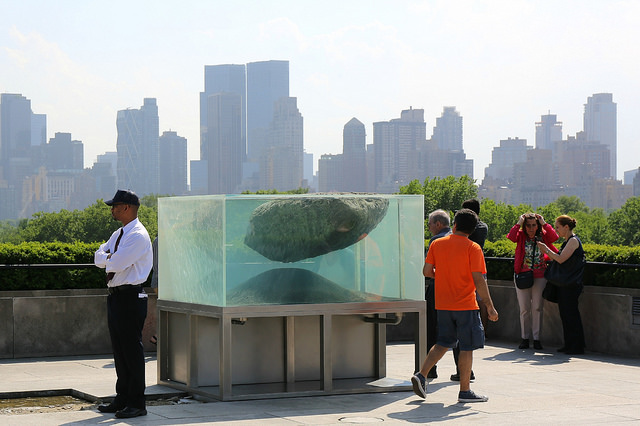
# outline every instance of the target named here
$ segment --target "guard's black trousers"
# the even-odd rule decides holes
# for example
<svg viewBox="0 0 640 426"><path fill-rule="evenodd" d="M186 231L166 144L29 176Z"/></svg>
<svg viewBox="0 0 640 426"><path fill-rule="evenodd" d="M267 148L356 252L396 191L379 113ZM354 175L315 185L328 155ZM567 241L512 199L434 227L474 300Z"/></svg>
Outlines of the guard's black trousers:
<svg viewBox="0 0 640 426"><path fill-rule="evenodd" d="M119 292L109 295L107 300L108 316L108 326L110 334L117 377L116 388L116 397L113 404L119 406L127 406L133 408L145 408L145 367L144 352L142 342L142 332L147 312L147 295L143 292Z"/></svg>

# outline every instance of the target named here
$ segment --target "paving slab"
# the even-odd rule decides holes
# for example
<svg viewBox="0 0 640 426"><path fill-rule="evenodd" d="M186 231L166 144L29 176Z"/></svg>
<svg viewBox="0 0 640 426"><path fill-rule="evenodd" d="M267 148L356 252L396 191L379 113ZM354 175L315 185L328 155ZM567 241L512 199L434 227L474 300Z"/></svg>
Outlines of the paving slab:
<svg viewBox="0 0 640 426"><path fill-rule="evenodd" d="M221 424L274 425L411 424L431 423L464 424L471 422L478 424L591 424L624 425L640 422L640 358L622 358L593 353L573 357L558 353L552 348L541 351L516 349L517 343L489 342L485 348L474 353L474 371L477 378L471 388L490 397L487 403L457 404L458 383L450 381L449 376L455 372L452 355L446 354L438 366L439 377L429 381L426 400L419 398L411 392L401 392L324 396L226 402L199 402L171 405L147 406L148 416L121 421L110 414L99 413L93 406L89 410L43 413L0 415L0 425L93 425L97 424L194 425ZM100 356L0 360L0 394L41 390L70 389L98 398L113 397L115 378L112 357ZM387 375L390 380L408 384L413 371L413 344L392 344L387 347ZM174 389L153 384L157 382L157 363L154 356L148 356L146 364L147 394L157 396L177 393Z"/></svg>

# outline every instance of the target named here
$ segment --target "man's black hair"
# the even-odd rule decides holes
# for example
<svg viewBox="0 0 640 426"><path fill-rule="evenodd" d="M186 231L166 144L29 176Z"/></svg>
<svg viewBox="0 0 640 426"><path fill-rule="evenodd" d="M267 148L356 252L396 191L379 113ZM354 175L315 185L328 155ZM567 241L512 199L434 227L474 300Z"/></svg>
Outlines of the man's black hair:
<svg viewBox="0 0 640 426"><path fill-rule="evenodd" d="M473 233L475 229L478 222L478 217L476 213L472 210L467 208L462 209L457 211L454 217L454 223L456 230L464 233L469 234Z"/></svg>
<svg viewBox="0 0 640 426"><path fill-rule="evenodd" d="M478 216L480 212L480 204L478 200L476 199L467 199L469 200L465 200L462 204L462 208L466 208L471 210L475 212Z"/></svg>

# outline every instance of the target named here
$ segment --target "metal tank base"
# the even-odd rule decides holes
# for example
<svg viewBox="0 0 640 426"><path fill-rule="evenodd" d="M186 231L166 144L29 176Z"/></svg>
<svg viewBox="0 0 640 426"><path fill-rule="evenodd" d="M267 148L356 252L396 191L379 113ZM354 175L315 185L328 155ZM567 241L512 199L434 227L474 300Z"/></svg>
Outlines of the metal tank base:
<svg viewBox="0 0 640 426"><path fill-rule="evenodd" d="M208 398L225 401L411 390L409 382L386 378L386 328L393 314L416 312L419 319L415 339L415 368L417 372L426 354L426 317L424 301L391 301L379 302L222 307L158 300L159 321L158 370L158 384L170 387Z"/></svg>

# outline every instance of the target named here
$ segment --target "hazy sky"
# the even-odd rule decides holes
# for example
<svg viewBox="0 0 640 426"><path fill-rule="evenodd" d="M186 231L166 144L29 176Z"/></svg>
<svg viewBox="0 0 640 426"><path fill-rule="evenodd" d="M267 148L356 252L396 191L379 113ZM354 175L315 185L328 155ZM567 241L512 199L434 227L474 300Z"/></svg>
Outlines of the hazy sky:
<svg viewBox="0 0 640 426"><path fill-rule="evenodd" d="M491 149L508 137L526 138L531 146L535 141L535 122L550 111L563 123L563 137L581 131L584 105L592 93L611 92L618 109L618 175L640 166L638 124L640 113L640 1L591 0L569 1L471 0L467 1L289 0L118 1L68 1L0 0L0 93L20 93L29 98L34 112L47 114L48 139L56 132L67 132L85 144L85 166L91 166L98 154L116 150L116 111L142 106L144 96L157 98L161 132L171 130L188 139L188 159L199 159L199 94L204 88L204 66L278 59L290 61L290 95L298 98L298 106L304 118L304 143L306 151L314 154L315 169L321 154L342 152L342 127L354 116L366 125L368 144L373 142L373 122L399 118L401 110L411 107L424 109L428 138L444 106L455 106L464 118L464 150L475 166L475 178L480 182L491 159Z"/></svg>

